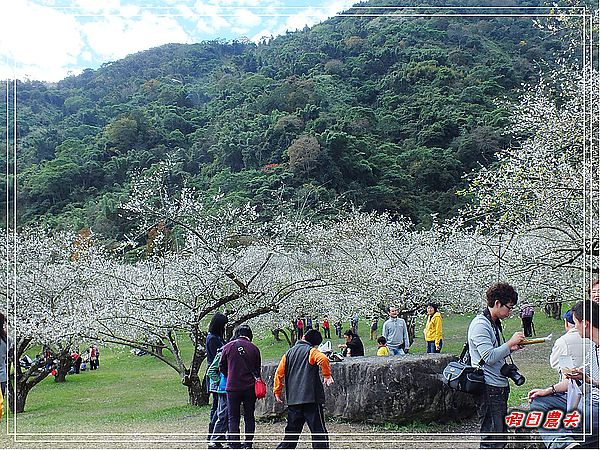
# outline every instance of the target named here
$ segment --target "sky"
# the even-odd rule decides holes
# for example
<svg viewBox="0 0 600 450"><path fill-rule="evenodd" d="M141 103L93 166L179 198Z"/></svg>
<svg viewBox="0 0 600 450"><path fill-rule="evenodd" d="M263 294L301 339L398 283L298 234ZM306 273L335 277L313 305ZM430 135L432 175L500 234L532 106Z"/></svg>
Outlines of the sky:
<svg viewBox="0 0 600 450"><path fill-rule="evenodd" d="M263 37L275 36L316 24L350 7L356 0L116 0L7 0L0 9L3 19L0 28L0 79L23 79L55 81L80 73L87 68L97 69L104 63L117 60L136 52L169 43L191 43L220 38L229 40L246 38L257 42Z"/></svg>

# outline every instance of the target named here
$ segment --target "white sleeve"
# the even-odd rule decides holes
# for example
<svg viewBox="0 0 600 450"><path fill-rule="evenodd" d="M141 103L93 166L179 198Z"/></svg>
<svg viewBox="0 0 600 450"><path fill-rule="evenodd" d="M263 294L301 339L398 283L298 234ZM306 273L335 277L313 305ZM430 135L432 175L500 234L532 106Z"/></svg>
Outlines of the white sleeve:
<svg viewBox="0 0 600 450"><path fill-rule="evenodd" d="M550 366L557 371L561 370L560 369L559 364L559 357L563 355L567 355L568 351L566 343L563 338L558 338L555 342L553 347L549 358Z"/></svg>

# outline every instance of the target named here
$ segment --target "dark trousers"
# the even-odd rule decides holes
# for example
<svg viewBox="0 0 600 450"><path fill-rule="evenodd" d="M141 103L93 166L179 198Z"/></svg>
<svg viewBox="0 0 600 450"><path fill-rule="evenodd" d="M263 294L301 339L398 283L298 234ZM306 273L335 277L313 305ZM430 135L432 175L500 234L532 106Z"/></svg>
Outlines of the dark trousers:
<svg viewBox="0 0 600 450"><path fill-rule="evenodd" d="M329 447L327 432L325 425L322 404L311 403L310 404L292 405L288 406L287 424L285 430L284 440L276 447L279 449L292 449L296 448L300 434L305 423L307 424L312 434L312 449L328 449Z"/></svg>
<svg viewBox="0 0 600 450"><path fill-rule="evenodd" d="M329 338L329 339L331 338L330 333L330 328L328 327L323 329L324 333L324 338Z"/></svg>
<svg viewBox="0 0 600 450"><path fill-rule="evenodd" d="M210 440L213 433L215 424L217 420L217 416L218 398L217 394L213 392L209 393L212 397L212 403L210 411L209 420L208 433L207 440ZM207 383L211 383L207 376Z"/></svg>
<svg viewBox="0 0 600 450"><path fill-rule="evenodd" d="M209 441L215 442L220 440L224 440L227 438L226 434L228 430L228 416L227 397L225 393L219 393L214 395L216 395L218 399L218 407L216 413L216 421L214 425L213 433Z"/></svg>
<svg viewBox="0 0 600 450"><path fill-rule="evenodd" d="M256 398L254 386L244 391L227 391L228 419L228 430L229 440L231 441L230 448L239 448L240 432L241 404L245 405L244 406L245 441L247 448L251 448L255 427L255 420L254 415Z"/></svg>
<svg viewBox="0 0 600 450"><path fill-rule="evenodd" d="M509 387L497 387L486 385L484 391L475 398L477 406L478 419L481 425L480 429L481 437L480 448L505 448L507 436L503 436L495 433L506 433L507 429L505 418L507 414L507 404L509 392ZM493 433L495 434L484 434L486 433Z"/></svg>
<svg viewBox="0 0 600 450"><path fill-rule="evenodd" d="M75 362L75 374L79 374L80 372L81 367L82 359L81 357L78 357Z"/></svg>
<svg viewBox="0 0 600 450"><path fill-rule="evenodd" d="M435 341L427 341L427 353L440 353L443 345L443 341L440 341L440 350L437 350L435 345Z"/></svg>
<svg viewBox="0 0 600 450"><path fill-rule="evenodd" d="M532 332L532 325L533 317L522 317L522 324L524 332L525 337L531 337L533 333Z"/></svg>

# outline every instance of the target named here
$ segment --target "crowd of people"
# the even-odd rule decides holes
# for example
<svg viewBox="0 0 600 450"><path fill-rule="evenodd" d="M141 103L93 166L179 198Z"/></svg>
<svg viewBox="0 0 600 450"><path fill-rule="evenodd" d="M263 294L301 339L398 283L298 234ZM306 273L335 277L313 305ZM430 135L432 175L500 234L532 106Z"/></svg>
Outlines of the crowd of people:
<svg viewBox="0 0 600 450"><path fill-rule="evenodd" d="M598 327L600 290L597 281L592 284L591 299L579 302L565 313L565 334L556 340L549 362L561 378L559 382L549 387L532 389L528 395L531 410L547 412L554 410L566 412L577 408L583 418L578 427L538 430L547 448L571 448L575 445L598 445L598 382L600 375L598 359L599 340ZM508 318L518 302L518 293L508 283L495 283L486 291L486 306L470 323L467 334L467 345L471 363L483 369L485 383L482 392L475 396L481 436L480 448L503 448L506 443L509 379L520 384L518 369L512 360L511 354L523 348L531 327L531 320L525 320L524 331L516 331L507 341L503 335L502 320ZM221 448L226 440L231 448L251 448L255 429L254 412L256 399L254 384L260 377L260 351L252 342L252 331L248 325L240 325L235 329L233 339L227 344L224 340L226 317L216 313L211 324L207 340L209 386L214 395L208 439L210 448ZM295 448L305 423L312 432L312 448L330 448L323 414L324 388L333 384L329 358L317 349L323 340L319 327L325 332L326 327L315 318L296 318L298 339L282 358L275 373L273 394L277 402L283 402L282 392L285 384L285 398L288 409L283 439L277 448ZM381 336L377 336L377 320L372 318L369 338L377 340L377 356L405 355L411 350L407 324L395 306L389 306L387 319L383 324ZM431 302L427 307L427 318L423 332L428 353L440 353L443 347L442 318L437 304ZM350 318L350 328L342 334L335 321L336 335L344 338L344 343L338 346L344 357L365 356L365 348L358 334L358 315ZM570 405L570 389L577 387L582 401ZM523 305L519 311L520 318L533 318L529 305ZM245 427L244 442L239 441L242 403ZM566 368L564 361L568 355L569 361Z"/></svg>
<svg viewBox="0 0 600 450"><path fill-rule="evenodd" d="M206 341L207 365L207 385L212 398L207 439L209 448L223 448L225 442L232 448L252 448L255 426L254 414L256 401L255 384L261 373L261 351L252 343L253 335L251 328L245 323L234 328L232 340L225 342L227 316L216 312L209 325ZM296 342L281 359L275 375L273 393L277 402L283 402L282 394L284 385L288 415L283 439L277 448L295 448L304 424L308 426L312 434L313 448L329 448L323 412L325 397L323 387L333 384L329 358L317 349L324 337L330 338L330 322L327 316L322 319L305 316L292 319ZM398 307L391 306L388 311L389 318L383 323L382 336L377 336L378 321L375 317L371 323L372 336L378 341L377 356L402 355L409 352L410 342L406 321L399 317ZM364 344L358 334L359 316L357 312L349 320L349 327L342 335L342 323L339 319L333 324L337 338L343 338L345 342L338 346L344 357L365 356ZM430 303L427 309L428 316L424 331L430 353L440 352L442 345L442 320L436 304ZM243 410L244 440L240 439L240 423ZM319 369L324 381L320 382Z"/></svg>

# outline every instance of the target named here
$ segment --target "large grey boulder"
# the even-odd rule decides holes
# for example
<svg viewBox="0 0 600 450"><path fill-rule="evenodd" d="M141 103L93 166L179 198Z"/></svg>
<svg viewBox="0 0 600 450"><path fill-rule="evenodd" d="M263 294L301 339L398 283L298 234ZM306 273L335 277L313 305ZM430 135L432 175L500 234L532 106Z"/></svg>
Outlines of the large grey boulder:
<svg viewBox="0 0 600 450"><path fill-rule="evenodd" d="M325 388L326 396L325 415L351 421L373 423L404 423L416 420L423 421L445 421L472 417L475 412L475 405L471 395L453 392L445 385L441 373L448 363L457 359L455 356L442 354L378 357L358 357L346 358L341 362L331 363L332 375L335 381L333 385ZM272 393L274 375L278 363L266 363L261 370L267 386L267 397L256 402L256 417L265 419L285 417L286 407L276 402Z"/></svg>

